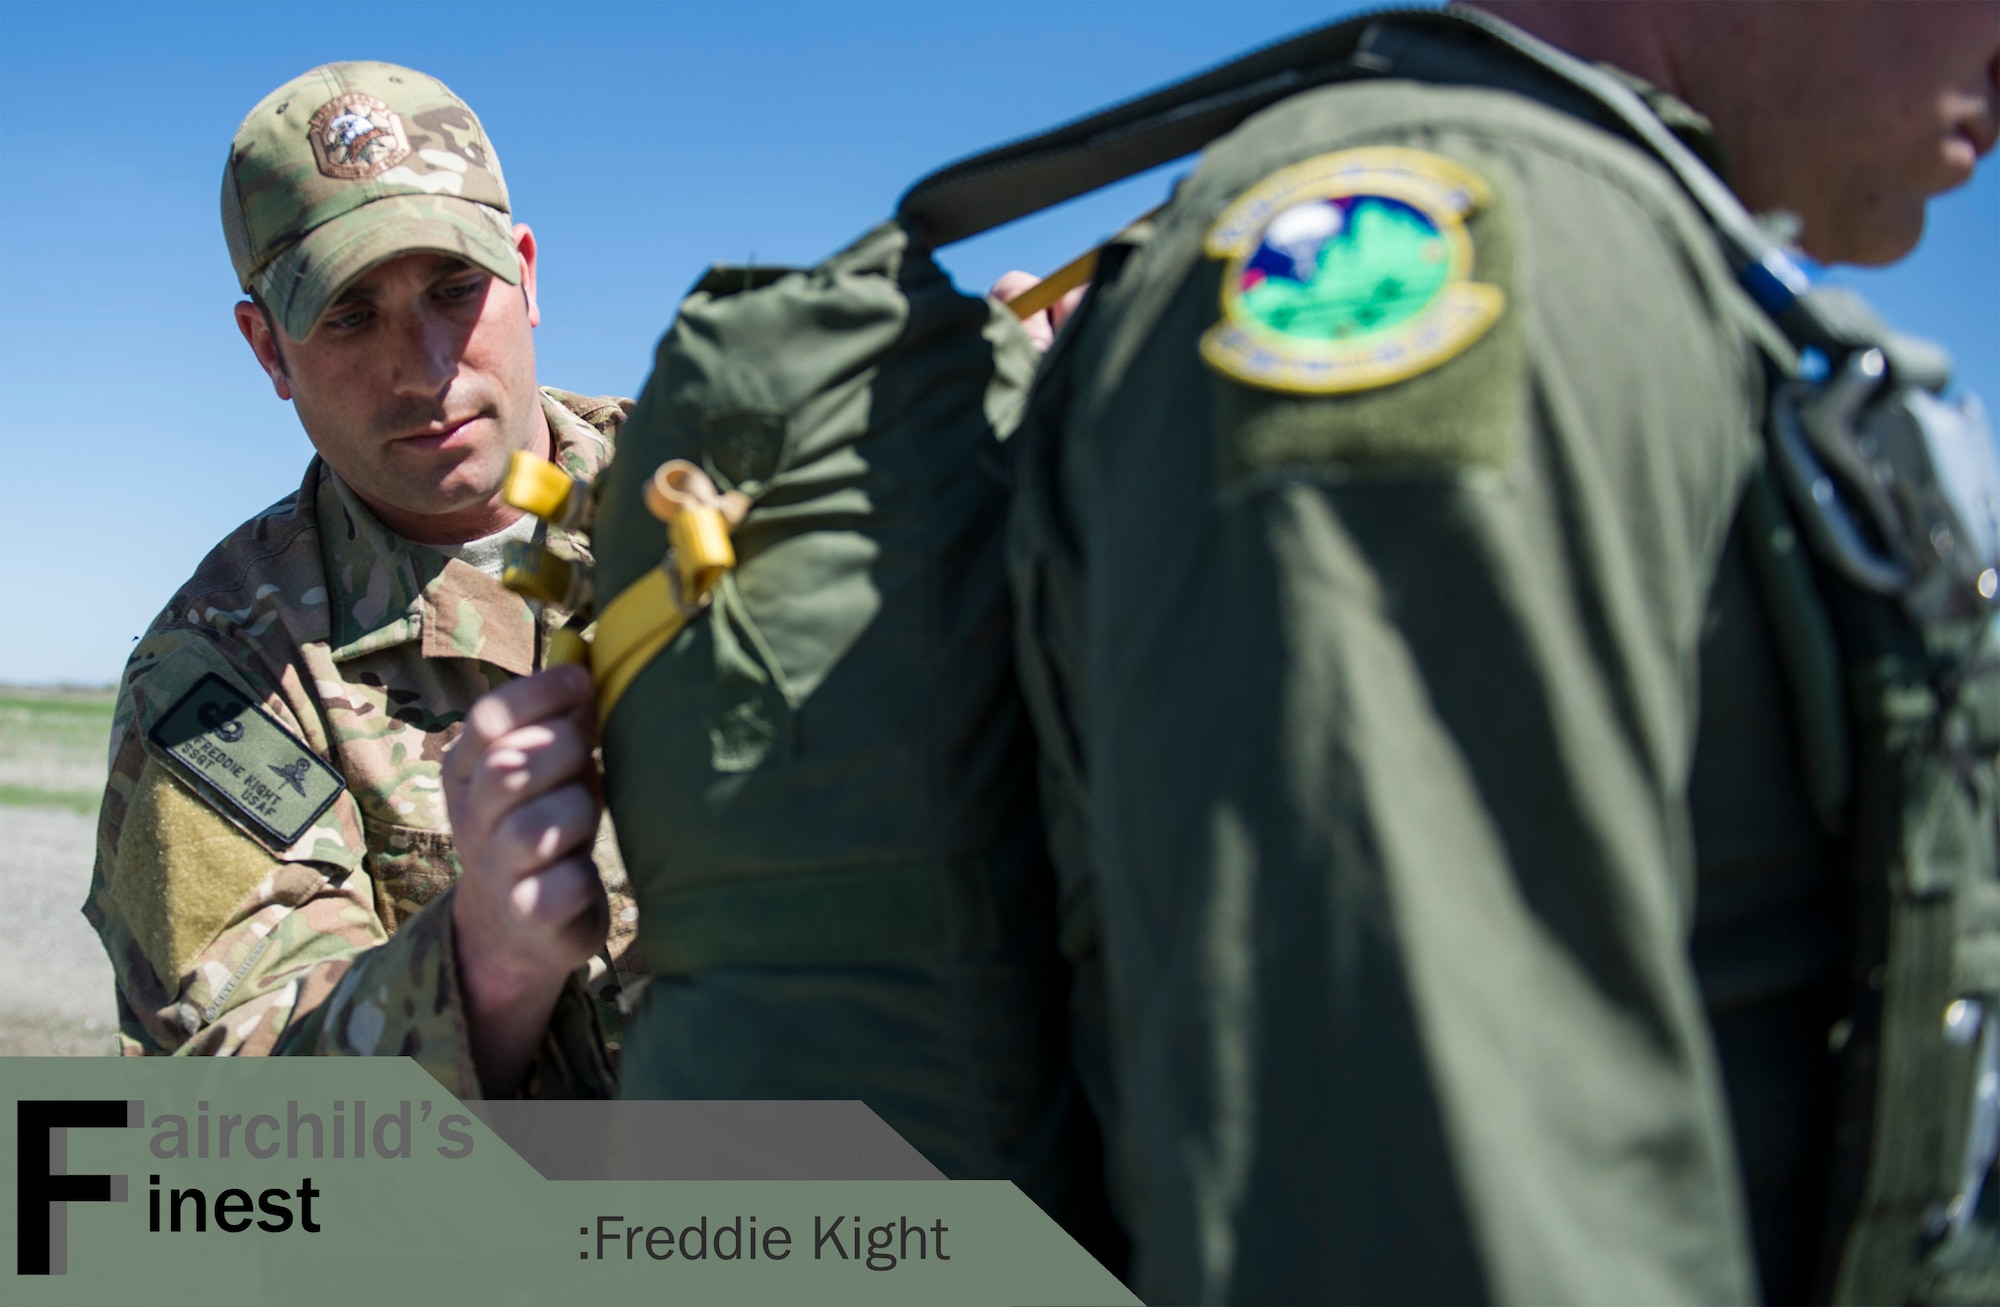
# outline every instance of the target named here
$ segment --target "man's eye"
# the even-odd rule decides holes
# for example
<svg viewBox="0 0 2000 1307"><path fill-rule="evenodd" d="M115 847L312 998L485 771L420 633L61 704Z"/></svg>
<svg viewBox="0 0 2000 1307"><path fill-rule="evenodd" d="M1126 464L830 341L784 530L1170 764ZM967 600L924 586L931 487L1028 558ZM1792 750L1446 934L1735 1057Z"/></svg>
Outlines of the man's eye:
<svg viewBox="0 0 2000 1307"><path fill-rule="evenodd" d="M462 281L450 283L440 288L439 295L447 301L460 302L474 298L484 287L486 279L481 276Z"/></svg>
<svg viewBox="0 0 2000 1307"><path fill-rule="evenodd" d="M356 307L331 314L323 320L323 325L338 331L351 330L363 324L371 314L367 308Z"/></svg>

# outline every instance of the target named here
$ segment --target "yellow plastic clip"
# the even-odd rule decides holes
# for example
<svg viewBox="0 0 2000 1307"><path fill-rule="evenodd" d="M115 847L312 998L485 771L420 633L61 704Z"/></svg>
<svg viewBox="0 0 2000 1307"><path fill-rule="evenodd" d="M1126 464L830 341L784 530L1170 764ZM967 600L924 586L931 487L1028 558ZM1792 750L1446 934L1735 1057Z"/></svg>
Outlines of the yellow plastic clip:
<svg viewBox="0 0 2000 1307"><path fill-rule="evenodd" d="M550 667L573 664L580 664L589 667L591 656L590 644L581 631L568 626L555 629L550 635L546 663Z"/></svg>
<svg viewBox="0 0 2000 1307"><path fill-rule="evenodd" d="M666 523L683 604L691 606L699 601L736 562L727 512L733 509L739 520L748 502L737 494L719 496L705 474L685 460L672 460L660 466L645 488L645 500L650 513Z"/></svg>
<svg viewBox="0 0 2000 1307"><path fill-rule="evenodd" d="M698 506L682 511L668 525L668 535L676 565L682 595L690 600L708 592L736 562L728 527L720 510L707 506Z"/></svg>
<svg viewBox="0 0 2000 1307"><path fill-rule="evenodd" d="M573 528L580 517L584 497L582 484L549 461L523 451L512 453L502 493L505 502L542 520L565 529Z"/></svg>
<svg viewBox="0 0 2000 1307"><path fill-rule="evenodd" d="M507 589L526 598L568 609L579 608L581 574L576 567L539 546L511 541L504 551L502 583Z"/></svg>
<svg viewBox="0 0 2000 1307"><path fill-rule="evenodd" d="M599 721L605 723L624 692L662 649L684 629L696 610L683 605L666 573L656 566L614 597L599 615L595 637L590 646L590 662L596 686Z"/></svg>
<svg viewBox="0 0 2000 1307"><path fill-rule="evenodd" d="M730 532L749 510L750 500L739 492L719 493L705 473L687 461L674 460L662 465L646 485L644 495L648 510L667 525L673 570L670 575L665 563L646 572L610 600L601 610L589 654L596 683L600 723L608 720L614 706L637 677L709 602L714 588L736 561Z"/></svg>

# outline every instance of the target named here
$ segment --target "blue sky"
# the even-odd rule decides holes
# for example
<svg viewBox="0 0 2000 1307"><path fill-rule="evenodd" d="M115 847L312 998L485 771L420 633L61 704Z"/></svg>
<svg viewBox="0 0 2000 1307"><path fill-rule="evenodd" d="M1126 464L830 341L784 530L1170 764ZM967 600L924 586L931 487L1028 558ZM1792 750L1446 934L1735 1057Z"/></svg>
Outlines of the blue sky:
<svg viewBox="0 0 2000 1307"><path fill-rule="evenodd" d="M938 164L1126 96L1360 6L1235 0L1231 3L199 4L0 4L0 414L19 593L0 632L0 681L109 681L158 607L222 533L296 485L311 447L257 371L230 318L237 294L217 220L220 171L236 123L265 92L303 69L328 60L381 57L436 73L477 109L499 148L519 218L535 226L542 246L541 378L578 391L635 394L678 297L708 262L813 263L886 214L905 185ZM1899 325L1949 344L1969 386L2000 402L2000 165L1933 206L1931 231L1916 256L1891 272L1843 274ZM1157 201L1177 168L1170 168L946 251L960 285L980 289L1005 268L1051 269Z"/></svg>

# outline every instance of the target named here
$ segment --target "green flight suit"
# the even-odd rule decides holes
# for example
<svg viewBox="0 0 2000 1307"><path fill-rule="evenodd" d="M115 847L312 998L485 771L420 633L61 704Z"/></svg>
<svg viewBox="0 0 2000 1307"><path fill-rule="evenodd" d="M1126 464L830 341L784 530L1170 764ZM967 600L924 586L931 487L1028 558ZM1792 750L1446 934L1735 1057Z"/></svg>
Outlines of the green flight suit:
<svg viewBox="0 0 2000 1307"><path fill-rule="evenodd" d="M1764 350L1786 350L1736 285L1704 220L1663 168L1623 139L1519 93L1386 80L1308 90L1261 112L1211 147L1156 222L1106 253L1095 293L1046 361L1021 432L1012 542L1022 677L1045 751L1044 788L1061 877L1095 888L1098 917L1065 927L1078 964L1107 972L1113 1186L1134 1247L1134 1289L1150 1301L1730 1302L1779 1297L1813 1291L1830 1137L1839 929L1824 836L1803 796L1791 707L1737 517L1758 461ZM1205 361L1227 265L1204 248L1231 203L1285 168L1373 146L1412 149L1473 172L1492 194L1467 220L1475 279L1505 296L1500 316L1460 353L1402 380L1340 394L1281 394ZM1669 123L1706 148L1692 114L1669 106Z"/></svg>

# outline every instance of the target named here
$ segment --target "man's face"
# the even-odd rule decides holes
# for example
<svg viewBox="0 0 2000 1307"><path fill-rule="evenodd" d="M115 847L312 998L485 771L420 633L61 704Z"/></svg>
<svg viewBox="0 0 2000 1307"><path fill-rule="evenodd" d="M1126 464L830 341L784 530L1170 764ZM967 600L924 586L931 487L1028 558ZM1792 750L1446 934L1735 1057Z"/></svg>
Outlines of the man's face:
<svg viewBox="0 0 2000 1307"><path fill-rule="evenodd" d="M292 400L304 430L322 457L393 531L424 543L458 543L500 530L520 516L497 498L511 454L519 449L548 456L549 434L536 386L532 330L540 318L534 297L535 243L528 227L514 228L523 274L519 288L443 253L411 253L375 266L340 291L303 342L276 330L251 303L237 305L237 321L281 398Z"/></svg>
<svg viewBox="0 0 2000 1307"><path fill-rule="evenodd" d="M1821 261L1886 264L1908 253L1922 235L1927 198L1964 184L2000 134L2000 2L1993 0L1876 1L1832 5L1719 3L1710 7L1701 42L1736 54L1718 62L1709 88L1689 87L1721 131L1739 192L1754 209L1789 209L1803 220L1802 244Z"/></svg>

